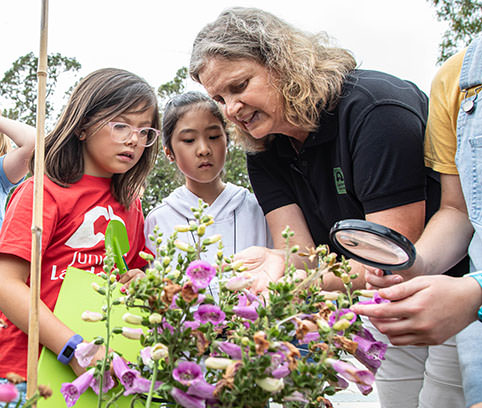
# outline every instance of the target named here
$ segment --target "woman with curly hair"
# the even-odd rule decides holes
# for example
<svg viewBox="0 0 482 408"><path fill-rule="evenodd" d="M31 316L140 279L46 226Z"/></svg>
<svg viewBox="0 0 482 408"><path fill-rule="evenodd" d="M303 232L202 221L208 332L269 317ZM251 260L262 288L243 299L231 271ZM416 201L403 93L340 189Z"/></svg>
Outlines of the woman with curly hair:
<svg viewBox="0 0 482 408"><path fill-rule="evenodd" d="M288 224L295 234L291 242L303 249L329 242L329 230L336 221L349 218L364 219L391 227L415 242L421 234L426 221L438 208L440 197L440 185L436 174L424 166L423 143L428 107L427 96L412 83L381 72L357 69L356 61L347 50L330 46L325 35L314 35L300 31L270 13L257 9L236 7L223 11L215 21L205 26L198 34L193 45L190 66L190 76L204 86L209 95L222 105L227 118L235 124L238 139L248 151L248 169L252 187L268 221L275 248L284 248L284 242L281 233ZM392 347L379 371L377 386L383 407L463 407L463 395L458 381L457 362L449 373L443 372L444 384L436 380L442 369L427 368L429 351L426 347ZM281 278L283 271L282 256L274 250L252 247L238 254L259 277L252 290L263 291L269 281ZM362 288L365 283L363 265L351 261L352 268L358 275L355 285ZM338 281L332 276L325 276L323 282L324 289L339 289ZM457 357L453 346L437 346L451 349L439 351L440 355ZM295 262L301 267L306 259L296 258ZM403 281L402 274L393 280Z"/></svg>

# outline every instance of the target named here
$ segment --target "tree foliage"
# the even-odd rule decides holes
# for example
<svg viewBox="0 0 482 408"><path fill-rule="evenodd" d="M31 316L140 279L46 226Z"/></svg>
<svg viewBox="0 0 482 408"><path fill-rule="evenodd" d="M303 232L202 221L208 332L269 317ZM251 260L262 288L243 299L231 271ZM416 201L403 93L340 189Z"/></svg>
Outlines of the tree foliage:
<svg viewBox="0 0 482 408"><path fill-rule="evenodd" d="M466 46L474 39L476 35L482 32L482 0L428 0L436 9L436 13L438 20L447 22L449 26L443 35L442 40L439 46L440 53L438 59L438 63L441 63L461 49Z"/></svg>
<svg viewBox="0 0 482 408"><path fill-rule="evenodd" d="M176 188L180 186L184 183L184 177L177 169L175 163L169 162L161 150L154 168L149 175L147 180L142 202L144 213L146 214L156 206ZM228 147L228 153L225 168L224 181L251 188L247 172L245 153L240 147L230 143ZM188 72L186 67L182 67L177 72L173 80L159 86L158 91L161 107L168 101L167 100L177 94L184 92Z"/></svg>
<svg viewBox="0 0 482 408"><path fill-rule="evenodd" d="M31 52L20 57L15 61L10 69L6 71L0 83L0 92L3 111L4 116L35 126L36 120L37 98L37 76L38 58ZM51 116L53 109L53 98L59 78L68 72L73 73L74 77L81 68L81 64L76 59L63 56L58 53L48 56L48 75L46 89L46 117ZM73 78L71 82L76 82Z"/></svg>

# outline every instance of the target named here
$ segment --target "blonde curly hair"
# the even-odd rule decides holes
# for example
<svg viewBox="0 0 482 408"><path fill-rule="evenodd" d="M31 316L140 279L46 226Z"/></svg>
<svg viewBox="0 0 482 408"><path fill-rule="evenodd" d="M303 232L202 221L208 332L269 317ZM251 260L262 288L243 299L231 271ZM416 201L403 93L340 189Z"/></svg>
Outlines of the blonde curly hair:
<svg viewBox="0 0 482 408"><path fill-rule="evenodd" d="M252 59L265 66L275 79L273 84L282 95L284 116L287 122L306 131L312 131L317 128L320 110L333 110L338 101L346 75L356 68L356 61L349 51L328 45L328 38L326 34L309 34L296 29L277 17L263 10L252 8L233 7L222 12L215 21L205 26L198 34L193 44L189 72L193 80L200 82L199 75L210 59L216 57L231 59ZM236 126L236 139L249 151L264 151L271 137L256 140Z"/></svg>

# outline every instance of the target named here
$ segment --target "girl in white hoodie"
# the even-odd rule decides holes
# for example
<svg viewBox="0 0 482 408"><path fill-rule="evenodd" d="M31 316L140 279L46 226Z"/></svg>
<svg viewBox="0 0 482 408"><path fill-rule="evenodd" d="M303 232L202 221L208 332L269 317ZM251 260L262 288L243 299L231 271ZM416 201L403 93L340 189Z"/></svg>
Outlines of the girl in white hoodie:
<svg viewBox="0 0 482 408"><path fill-rule="evenodd" d="M187 223L194 218L190 207L198 207L199 197L210 206L204 212L214 217L214 223L209 227L209 235L221 234L224 247L224 255L229 256L251 246L272 247L272 241L264 215L254 195L245 188L221 181L226 158L228 139L225 120L219 107L211 98L199 92L188 92L171 98L164 109L162 127L162 139L164 151L168 159L176 164L185 177L185 184L175 190L148 214L145 223L145 233L147 245L155 253L154 243L148 238L157 224L164 237L168 237L172 234L174 226ZM217 245L212 245L200 256L213 264L216 260ZM191 232L177 233L180 240L194 244L194 236ZM217 283L213 282L209 288L213 296L217 299Z"/></svg>

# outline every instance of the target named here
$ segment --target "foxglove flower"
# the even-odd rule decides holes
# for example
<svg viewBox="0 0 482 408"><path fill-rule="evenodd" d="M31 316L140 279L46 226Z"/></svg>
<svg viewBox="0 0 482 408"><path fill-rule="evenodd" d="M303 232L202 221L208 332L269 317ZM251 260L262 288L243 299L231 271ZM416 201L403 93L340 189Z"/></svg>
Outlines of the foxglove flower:
<svg viewBox="0 0 482 408"><path fill-rule="evenodd" d="M214 399L214 392L217 386L207 383L203 378L193 382L189 387L186 394L199 398L204 399Z"/></svg>
<svg viewBox="0 0 482 408"><path fill-rule="evenodd" d="M150 347L146 347L140 350L140 356L144 365L147 366L152 367L153 363L151 356L152 347L148 346Z"/></svg>
<svg viewBox="0 0 482 408"><path fill-rule="evenodd" d="M252 305L248 306L234 306L232 310L238 316L242 318L247 319L253 322L257 320L259 316L257 312L256 307Z"/></svg>
<svg viewBox="0 0 482 408"><path fill-rule="evenodd" d="M134 325L140 325L142 322L142 318L141 316L126 312L122 317L123 320L127 323Z"/></svg>
<svg viewBox="0 0 482 408"><path fill-rule="evenodd" d="M345 330L349 327L356 321L356 314L349 309L338 309L330 314L328 321L329 325L336 331L341 331Z"/></svg>
<svg viewBox="0 0 482 408"><path fill-rule="evenodd" d="M95 369L90 369L77 378L71 383L63 383L61 387L61 392L65 400L67 407L71 407L75 405L81 394L83 394L91 384L94 379L94 373Z"/></svg>
<svg viewBox="0 0 482 408"><path fill-rule="evenodd" d="M174 387L171 391L171 396L173 397L177 404L181 405L184 408L205 408L206 406L204 399L201 399L187 394L179 389Z"/></svg>
<svg viewBox="0 0 482 408"><path fill-rule="evenodd" d="M185 329L189 329L194 330L198 329L200 325L200 322L196 320L197 321L185 321L182 323L182 327Z"/></svg>
<svg viewBox="0 0 482 408"><path fill-rule="evenodd" d="M182 361L177 366L172 373L173 378L177 381L184 385L190 385L194 382L202 378L202 371L200 366L194 362Z"/></svg>
<svg viewBox="0 0 482 408"><path fill-rule="evenodd" d="M367 329L363 328L360 332L352 336L352 340L356 342L358 346L354 355L357 360L359 361L374 374L375 374L379 367L387 349L387 344L377 341Z"/></svg>
<svg viewBox="0 0 482 408"><path fill-rule="evenodd" d="M167 358L169 353L168 348L167 346L161 343L157 343L152 347L151 352L151 356L152 360L161 360Z"/></svg>
<svg viewBox="0 0 482 408"><path fill-rule="evenodd" d="M208 261L197 260L190 263L186 270L186 274L191 280L196 288L199 289L208 288L209 284L216 274L216 270Z"/></svg>
<svg viewBox="0 0 482 408"><path fill-rule="evenodd" d="M326 360L335 370L339 375L349 381L355 382L358 387L364 396L368 394L372 391L372 385L374 381L374 375L370 371L358 369L353 365L340 360L328 359Z"/></svg>
<svg viewBox="0 0 482 408"><path fill-rule="evenodd" d="M104 372L103 385L103 393L107 392L114 387L115 383L109 371ZM99 381L95 378L94 378L91 383L90 385L94 392L98 395L100 391L100 386Z"/></svg>
<svg viewBox="0 0 482 408"><path fill-rule="evenodd" d="M6 402L8 403L12 401L18 397L18 391L15 385L11 383L2 383L4 384L0 384L0 402Z"/></svg>
<svg viewBox="0 0 482 408"><path fill-rule="evenodd" d="M320 335L318 332L314 331L315 332L309 332L300 340L299 341L300 344L308 344L312 341L316 341L320 339Z"/></svg>
<svg viewBox="0 0 482 408"><path fill-rule="evenodd" d="M227 341L223 342L219 342L217 345L219 349L230 357L236 360L241 360L242 358L242 350L240 346L233 343L231 343Z"/></svg>
<svg viewBox="0 0 482 408"><path fill-rule="evenodd" d="M92 342L88 343L83 343L79 344L76 348L75 352L75 356L80 366L84 368L88 366L99 349L101 347Z"/></svg>
<svg viewBox="0 0 482 408"><path fill-rule="evenodd" d="M125 388L124 395L125 396L136 393L144 393L149 391L150 387L151 381L145 378L143 378L137 370L129 368L125 361L118 355L114 353L112 364L114 371L116 376L124 387ZM155 388L157 388L162 384L156 381Z"/></svg>
<svg viewBox="0 0 482 408"><path fill-rule="evenodd" d="M390 300L386 299L381 297L378 292L374 292L373 295L373 297L367 300L360 301L356 304L373 304L390 303Z"/></svg>
<svg viewBox="0 0 482 408"><path fill-rule="evenodd" d="M194 313L194 318L203 324L209 322L214 325L218 325L224 321L225 317L225 313L217 305L205 304L200 306Z"/></svg>

